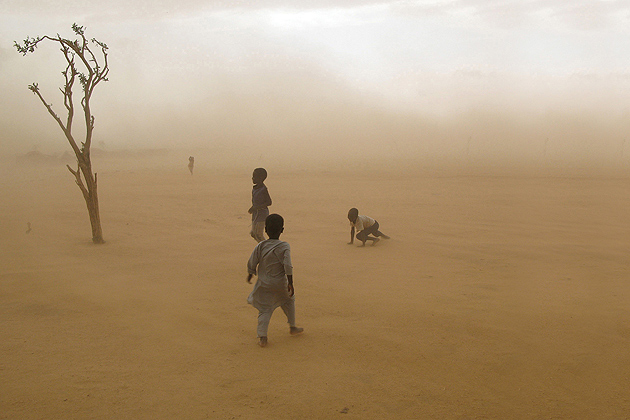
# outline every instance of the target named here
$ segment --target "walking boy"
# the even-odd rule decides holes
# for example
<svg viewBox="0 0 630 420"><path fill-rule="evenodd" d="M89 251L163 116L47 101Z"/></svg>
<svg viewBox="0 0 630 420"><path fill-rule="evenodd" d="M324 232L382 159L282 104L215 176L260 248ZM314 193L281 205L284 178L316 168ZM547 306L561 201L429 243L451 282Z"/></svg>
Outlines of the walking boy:
<svg viewBox="0 0 630 420"><path fill-rule="evenodd" d="M254 249L247 264L248 270L247 282L251 283L252 276L258 274L258 278L253 290L248 298L248 303L254 306L259 311L257 332L260 346L264 348L267 344L267 333L270 320L274 310L280 306L287 317L290 328L290 334L295 335L303 332L303 328L298 328L295 323L295 302L290 247L288 243L278 240L284 229L284 220L279 214L270 214L265 221L265 230L269 238L260 242Z"/></svg>
<svg viewBox="0 0 630 420"><path fill-rule="evenodd" d="M252 191L252 206L248 211L252 216L252 224L250 234L258 243L265 240L263 232L265 225L265 220L269 213L268 207L273 203L264 182L267 176L267 171L263 168L256 168L253 172L252 177L252 181L254 185Z"/></svg>
<svg viewBox="0 0 630 420"><path fill-rule="evenodd" d="M372 247L379 241L378 237L382 237L384 239L390 239L390 237L379 231L379 225L377 221L367 216L359 215L357 208L351 208L348 213L348 219L350 220L351 228L351 239L348 244L353 244L354 240L355 228L357 232L356 238L362 242L361 246L365 246L366 241L368 240L372 241ZM373 237L368 235L375 235Z"/></svg>

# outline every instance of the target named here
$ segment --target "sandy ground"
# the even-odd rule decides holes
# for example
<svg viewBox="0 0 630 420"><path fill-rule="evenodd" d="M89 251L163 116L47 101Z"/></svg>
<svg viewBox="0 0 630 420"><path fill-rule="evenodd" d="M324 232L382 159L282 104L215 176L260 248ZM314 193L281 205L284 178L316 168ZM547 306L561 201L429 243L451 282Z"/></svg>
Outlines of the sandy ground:
<svg viewBox="0 0 630 420"><path fill-rule="evenodd" d="M622 176L493 176L394 168L366 171L358 169L282 169L267 165L273 212L281 213L287 222L283 239L291 243L295 272L298 323L306 329L304 335L292 338L280 309L272 318L267 349L256 346L256 311L245 302L252 286L246 283L246 262L255 243L249 236L250 169L212 169L198 159L195 175L188 174L186 155L179 167L98 161L102 221L106 245L92 245L85 206L69 172L62 165L4 165L0 186L0 419L386 419L621 419L630 418L630 180ZM377 219L391 239L365 249L350 245L346 212L352 206Z"/></svg>

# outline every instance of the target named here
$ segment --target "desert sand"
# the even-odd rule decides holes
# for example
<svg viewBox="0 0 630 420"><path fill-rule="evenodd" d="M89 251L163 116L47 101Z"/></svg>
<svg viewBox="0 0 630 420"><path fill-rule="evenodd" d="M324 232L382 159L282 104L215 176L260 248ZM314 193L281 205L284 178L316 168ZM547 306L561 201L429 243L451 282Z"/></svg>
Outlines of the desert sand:
<svg viewBox="0 0 630 420"><path fill-rule="evenodd" d="M298 324L306 329L302 336L289 336L285 317L278 308L271 321L268 348L256 346L256 310L245 302L252 286L246 283L246 262L255 244L248 232L252 165L209 164L197 156L194 176L187 169L188 151L154 161L95 158L105 245L92 245L86 208L68 170L61 164L6 163L0 172L0 419L617 419L630 417L630 257L630 179L624 174L530 172L522 173L427 169L419 165L383 165L378 168L319 166L300 167L261 162L270 173L266 183L273 199L271 210L284 216L286 225L282 238L292 244ZM345 215L351 206L376 219L391 240L363 248L348 244L350 229Z"/></svg>

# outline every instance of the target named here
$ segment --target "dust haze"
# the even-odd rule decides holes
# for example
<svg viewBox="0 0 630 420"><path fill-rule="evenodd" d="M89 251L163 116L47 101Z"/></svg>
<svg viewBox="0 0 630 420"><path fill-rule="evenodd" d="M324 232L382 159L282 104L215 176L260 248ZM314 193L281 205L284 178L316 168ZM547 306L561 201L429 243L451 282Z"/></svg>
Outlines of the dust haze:
<svg viewBox="0 0 630 420"><path fill-rule="evenodd" d="M198 151L245 157L265 155L267 159L286 159L295 162L378 160L386 159L425 162L545 165L624 165L628 163L625 147L630 119L626 96L613 89L630 92L630 80L614 76L607 80L559 80L564 88L556 88L557 80L547 80L548 88L534 87L538 92L525 92L516 87L504 86L499 92L494 85L505 82L492 75L455 75L441 79L439 91L432 91L431 80L414 82L418 89L416 103L400 105L387 95L352 88L336 79L317 72L293 70L289 61L281 71L260 70L252 74L223 74L201 77L193 82L174 74L151 85L139 81L124 89L116 80L102 85L95 96L93 109L96 117L95 146L112 150L151 148ZM34 150L58 153L67 149L63 136L43 107L26 88L26 78L19 89L11 85L12 106L3 111L2 152L18 154ZM61 98L53 91L48 96L51 102L59 104Z"/></svg>
<svg viewBox="0 0 630 420"><path fill-rule="evenodd" d="M271 2L252 9L240 6L229 9L217 3L188 16L195 3L185 3L172 15L158 5L152 18L141 21L135 8L119 23L89 12L85 16L88 34L109 43L111 81L100 86L92 101L96 123L94 146L111 150L153 148L225 155L225 159L279 159L292 162L354 162L378 156L377 160L486 165L624 166L627 162L626 138L630 120L630 74L623 35L628 10L622 6L594 9L592 26L584 26L581 7L532 10L521 8L499 11L480 1L474 14L458 3L411 8L370 1L328 10L323 2L318 8L288 9ZM4 107L0 116L2 154L16 155L34 150L57 154L68 147L54 122L26 86L36 80L59 113L62 62L57 49L44 45L27 57L19 56L7 39L21 40L27 35L69 32L69 24L55 15L51 22L37 18L27 25L7 24L0 53ZM498 12L515 21L510 30L495 20ZM476 20L490 27L488 31L469 26Z"/></svg>

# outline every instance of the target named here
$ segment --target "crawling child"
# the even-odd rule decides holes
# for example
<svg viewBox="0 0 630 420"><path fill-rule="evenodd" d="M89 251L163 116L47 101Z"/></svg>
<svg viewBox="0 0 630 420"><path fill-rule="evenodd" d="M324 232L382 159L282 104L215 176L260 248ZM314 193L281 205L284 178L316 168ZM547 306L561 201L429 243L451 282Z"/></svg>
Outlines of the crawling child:
<svg viewBox="0 0 630 420"><path fill-rule="evenodd" d="M372 218L364 215L359 215L358 209L354 208L351 208L348 213L348 218L351 225L351 239L349 243L350 245L354 243L355 229L357 233L356 238L362 242L361 246L365 246L366 241L371 240L373 247L379 240L378 236L384 239L390 239L390 237L379 231L379 223Z"/></svg>

